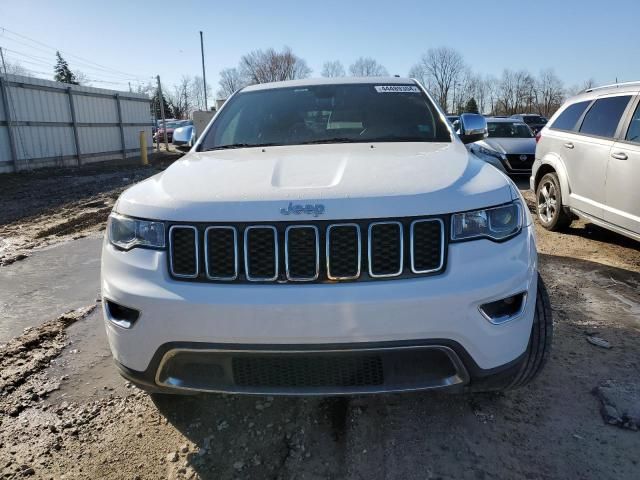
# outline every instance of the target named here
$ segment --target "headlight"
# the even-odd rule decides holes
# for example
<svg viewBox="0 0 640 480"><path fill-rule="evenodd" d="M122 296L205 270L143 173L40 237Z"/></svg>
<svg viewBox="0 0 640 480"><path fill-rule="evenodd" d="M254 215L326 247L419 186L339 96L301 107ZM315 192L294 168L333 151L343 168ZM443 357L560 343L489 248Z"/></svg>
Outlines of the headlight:
<svg viewBox="0 0 640 480"><path fill-rule="evenodd" d="M478 152L485 155L500 159L504 159L505 155L494 150L479 146L478 148Z"/></svg>
<svg viewBox="0 0 640 480"><path fill-rule="evenodd" d="M139 246L155 248L164 248L165 244L164 224L159 222L135 219L113 213L109 217L107 230L109 241L117 247L126 250Z"/></svg>
<svg viewBox="0 0 640 480"><path fill-rule="evenodd" d="M519 233L523 224L523 211L520 201L517 201L503 206L469 212L459 213L452 215L452 229L451 236L452 240L463 240L483 237L498 241L506 239Z"/></svg>

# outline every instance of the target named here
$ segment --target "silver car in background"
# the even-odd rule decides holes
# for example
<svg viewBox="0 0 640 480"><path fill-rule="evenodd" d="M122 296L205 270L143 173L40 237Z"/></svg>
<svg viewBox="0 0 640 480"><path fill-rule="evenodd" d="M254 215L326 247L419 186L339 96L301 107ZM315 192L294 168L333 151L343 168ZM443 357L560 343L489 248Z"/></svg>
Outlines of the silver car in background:
<svg viewBox="0 0 640 480"><path fill-rule="evenodd" d="M549 230L559 230L569 225L575 216L582 217L592 223L640 241L640 123L640 81L589 89L568 100L550 120L540 133L530 184L531 188L536 194L538 217L542 226Z"/></svg>
<svg viewBox="0 0 640 480"><path fill-rule="evenodd" d="M470 144L469 149L476 156L509 175L529 175L535 158L536 140L530 128L523 122L508 118L502 118L488 117L487 121L488 129L488 137L475 143Z"/></svg>

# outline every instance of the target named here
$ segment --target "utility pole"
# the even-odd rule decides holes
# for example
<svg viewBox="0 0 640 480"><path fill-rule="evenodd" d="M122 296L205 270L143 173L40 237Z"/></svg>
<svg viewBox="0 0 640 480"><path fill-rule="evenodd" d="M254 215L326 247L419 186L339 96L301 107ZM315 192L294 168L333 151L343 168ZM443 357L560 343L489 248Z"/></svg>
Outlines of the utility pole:
<svg viewBox="0 0 640 480"><path fill-rule="evenodd" d="M167 130L165 113L163 97L161 86L160 77L161 76L157 75L158 94L160 103L163 128L163 134L165 146L166 151L168 152L168 137Z"/></svg>
<svg viewBox="0 0 640 480"><path fill-rule="evenodd" d="M203 33L201 30L200 33L201 53L202 63L203 81L204 95L204 99L205 111L209 110L208 109L207 100L207 89L206 78L205 65L204 56L203 37Z"/></svg>
<svg viewBox="0 0 640 480"><path fill-rule="evenodd" d="M0 47L0 58L2 63L2 67L5 75L7 74L7 71L5 62L4 58L3 51L2 47Z"/></svg>

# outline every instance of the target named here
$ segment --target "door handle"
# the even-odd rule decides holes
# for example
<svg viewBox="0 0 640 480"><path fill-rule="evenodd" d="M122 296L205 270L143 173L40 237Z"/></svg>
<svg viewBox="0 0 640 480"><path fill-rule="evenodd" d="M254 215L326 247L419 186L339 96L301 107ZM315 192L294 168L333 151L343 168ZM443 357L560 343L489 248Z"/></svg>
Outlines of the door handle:
<svg viewBox="0 0 640 480"><path fill-rule="evenodd" d="M574 144L572 142L571 142L564 143L564 146L569 149L573 149L574 148Z"/></svg>
<svg viewBox="0 0 640 480"><path fill-rule="evenodd" d="M612 157L619 160L627 160L628 158L627 154L626 154L623 152L615 152L611 154Z"/></svg>

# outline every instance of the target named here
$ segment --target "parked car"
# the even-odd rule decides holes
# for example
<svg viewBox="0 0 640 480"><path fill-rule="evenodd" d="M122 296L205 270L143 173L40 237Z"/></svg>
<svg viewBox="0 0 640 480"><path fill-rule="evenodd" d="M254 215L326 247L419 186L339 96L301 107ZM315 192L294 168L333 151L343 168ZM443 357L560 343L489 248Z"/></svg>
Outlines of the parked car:
<svg viewBox="0 0 640 480"><path fill-rule="evenodd" d="M172 140L173 145L180 147L191 147L195 144L196 136L195 125L191 122L183 126L177 128L173 131L173 135Z"/></svg>
<svg viewBox="0 0 640 480"><path fill-rule="evenodd" d="M154 137L154 141L164 141L164 133L166 130L167 138L167 142L172 142L173 138L173 134L175 129L188 124L189 120L176 120L172 121L166 121L166 129L163 125L162 121L161 121Z"/></svg>
<svg viewBox="0 0 640 480"><path fill-rule="evenodd" d="M102 255L102 301L110 348L123 375L143 388L158 392L218 392L319 395L376 393L441 388L459 391L505 389L527 384L539 373L550 351L552 323L548 298L538 274L533 220L516 186L507 177L469 153L464 145L486 136L486 120L480 115L462 114L459 137L426 91L414 79L388 78L299 80L244 87L229 99L191 151L156 176L132 186L121 195L110 217Z"/></svg>
<svg viewBox="0 0 640 480"><path fill-rule="evenodd" d="M547 124L548 120L544 117L540 115L534 114L518 114L510 116L510 118L518 120L525 123L530 127L534 134L536 134Z"/></svg>
<svg viewBox="0 0 640 480"><path fill-rule="evenodd" d="M640 81L590 89L568 100L540 133L530 184L536 195L538 216L542 225L549 230L558 230L569 225L575 214L595 224L640 241L640 191L638 184L640 177Z"/></svg>
<svg viewBox="0 0 640 480"><path fill-rule="evenodd" d="M525 123L509 118L487 118L488 130L488 137L469 145L469 150L483 160L491 164L500 170L510 175L530 175L535 156L536 142L533 133Z"/></svg>

